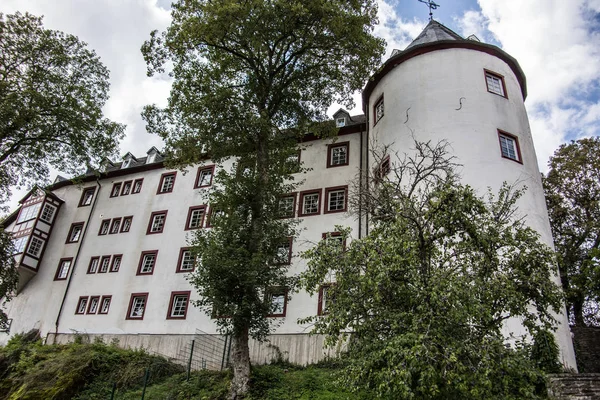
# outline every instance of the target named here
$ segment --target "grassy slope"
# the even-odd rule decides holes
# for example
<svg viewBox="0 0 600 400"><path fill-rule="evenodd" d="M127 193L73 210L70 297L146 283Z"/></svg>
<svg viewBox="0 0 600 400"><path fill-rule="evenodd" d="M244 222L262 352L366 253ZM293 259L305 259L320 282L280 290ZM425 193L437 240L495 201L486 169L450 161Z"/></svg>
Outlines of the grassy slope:
<svg viewBox="0 0 600 400"><path fill-rule="evenodd" d="M0 349L0 399L67 399L82 400L109 399L114 384L116 388L115 399L140 399L146 370L149 370L149 382L145 395L145 400L162 399L223 399L227 391L230 378L229 372L198 371L193 373L188 382L183 368L160 357L150 355L142 351L124 350L112 345L75 343L67 345L44 345L34 336L18 335L5 347ZM253 368L252 390L249 399L320 399L325 400L370 398L365 395L356 395L335 385L336 367L332 366L313 366L305 368L289 365L268 365Z"/></svg>

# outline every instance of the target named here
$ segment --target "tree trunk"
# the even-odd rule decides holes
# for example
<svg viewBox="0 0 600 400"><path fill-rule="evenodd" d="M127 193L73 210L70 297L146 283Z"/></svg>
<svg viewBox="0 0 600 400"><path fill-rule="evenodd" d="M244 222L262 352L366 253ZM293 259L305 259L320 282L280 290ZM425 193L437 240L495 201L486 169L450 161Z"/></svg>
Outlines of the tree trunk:
<svg viewBox="0 0 600 400"><path fill-rule="evenodd" d="M584 302L583 299L574 299L573 303L573 307L575 320L575 325L579 327L585 327L586 325L584 321L583 312L583 306Z"/></svg>
<svg viewBox="0 0 600 400"><path fill-rule="evenodd" d="M249 345L248 344L249 340L248 329L243 330L232 337L232 354L233 377L230 388L229 399L234 400L244 399L249 390L250 370Z"/></svg>

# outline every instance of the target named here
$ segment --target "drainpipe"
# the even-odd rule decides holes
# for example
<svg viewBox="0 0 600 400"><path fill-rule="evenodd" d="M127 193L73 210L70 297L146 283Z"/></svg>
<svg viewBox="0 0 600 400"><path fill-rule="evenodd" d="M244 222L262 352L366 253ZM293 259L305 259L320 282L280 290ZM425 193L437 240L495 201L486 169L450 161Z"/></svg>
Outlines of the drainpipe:
<svg viewBox="0 0 600 400"><path fill-rule="evenodd" d="M74 258L73 263L62 300L58 314L55 323L55 333L53 341L53 344L56 344L56 340L58 332L59 322L61 316L63 311L67 296L75 271L77 264L78 258L86 236L94 210L96 206L100 193L102 187L97 177L96 182L98 187L96 193L94 200L83 231L76 254Z"/></svg>
<svg viewBox="0 0 600 400"><path fill-rule="evenodd" d="M364 189L363 186L363 136L364 132L360 132L360 149L359 172L359 207L358 212L359 216L358 223L358 239L362 239L362 193Z"/></svg>
<svg viewBox="0 0 600 400"><path fill-rule="evenodd" d="M370 125L369 118L369 108L367 104L366 121L366 157L365 161L366 165L366 173L365 182L368 190L369 178L369 129ZM368 235L369 231L369 214L368 209L365 215L365 235Z"/></svg>

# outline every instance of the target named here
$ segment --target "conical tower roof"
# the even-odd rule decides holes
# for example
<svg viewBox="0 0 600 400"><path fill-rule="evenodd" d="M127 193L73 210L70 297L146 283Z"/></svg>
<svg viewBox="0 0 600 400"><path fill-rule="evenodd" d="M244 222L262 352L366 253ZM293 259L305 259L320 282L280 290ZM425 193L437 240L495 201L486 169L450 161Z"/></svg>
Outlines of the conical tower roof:
<svg viewBox="0 0 600 400"><path fill-rule="evenodd" d="M450 29L445 26L434 20L431 20L421 33L409 44L405 50L407 50L414 46L422 44L448 40L466 40L454 32Z"/></svg>

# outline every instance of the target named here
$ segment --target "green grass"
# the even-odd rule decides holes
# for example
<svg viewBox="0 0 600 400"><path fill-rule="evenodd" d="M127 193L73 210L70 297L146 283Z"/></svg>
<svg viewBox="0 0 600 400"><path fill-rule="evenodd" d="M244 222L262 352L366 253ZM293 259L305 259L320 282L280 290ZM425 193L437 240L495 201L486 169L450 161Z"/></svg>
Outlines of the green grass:
<svg viewBox="0 0 600 400"><path fill-rule="evenodd" d="M69 345L43 345L35 335L16 335L6 346L0 349L0 400L27 399L86 400L109 399L116 384L115 399L124 400L141 400L145 372L149 369L149 377L144 400L209 400L226 398L231 376L230 372L194 371L188 381L184 368L165 359L139 350L126 350L99 342L86 345L81 339ZM355 394L346 388L339 387L336 383L340 363L332 363L303 367L283 363L252 367L251 391L247 400L265 399L280 400L296 399L309 400L367 399L373 397L363 394Z"/></svg>

